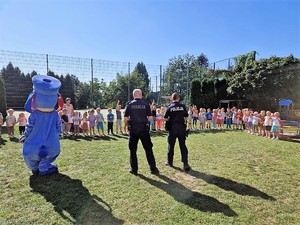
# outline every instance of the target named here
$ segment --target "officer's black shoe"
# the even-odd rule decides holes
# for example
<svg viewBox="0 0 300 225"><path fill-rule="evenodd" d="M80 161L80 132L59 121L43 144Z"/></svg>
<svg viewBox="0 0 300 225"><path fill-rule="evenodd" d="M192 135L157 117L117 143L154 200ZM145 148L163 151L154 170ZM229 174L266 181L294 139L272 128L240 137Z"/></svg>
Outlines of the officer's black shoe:
<svg viewBox="0 0 300 225"><path fill-rule="evenodd" d="M134 170L130 169L129 172L134 175L137 176L138 174L138 172Z"/></svg>
<svg viewBox="0 0 300 225"><path fill-rule="evenodd" d="M173 163L169 163L167 160L165 163L166 167L167 166L173 167Z"/></svg>
<svg viewBox="0 0 300 225"><path fill-rule="evenodd" d="M151 174L159 174L159 172L158 168L154 168L156 169L151 170Z"/></svg>
<svg viewBox="0 0 300 225"><path fill-rule="evenodd" d="M189 172L191 169L191 167L187 164L185 164L183 168L185 172Z"/></svg>

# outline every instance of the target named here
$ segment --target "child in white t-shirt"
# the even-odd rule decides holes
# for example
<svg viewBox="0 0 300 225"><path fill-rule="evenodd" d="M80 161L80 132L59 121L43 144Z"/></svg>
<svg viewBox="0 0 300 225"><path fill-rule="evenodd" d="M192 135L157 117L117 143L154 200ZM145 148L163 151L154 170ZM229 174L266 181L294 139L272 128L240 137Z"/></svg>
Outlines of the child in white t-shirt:
<svg viewBox="0 0 300 225"><path fill-rule="evenodd" d="M14 136L14 127L17 122L16 119L17 118L13 115L14 111L13 109L9 109L7 110L8 116L6 118L6 123L8 135L9 138L13 138Z"/></svg>
<svg viewBox="0 0 300 225"><path fill-rule="evenodd" d="M0 113L0 136L1 138L2 130L3 120L3 116L1 112Z"/></svg>
<svg viewBox="0 0 300 225"><path fill-rule="evenodd" d="M81 119L80 120L79 112L77 111L74 112L73 120L74 134L75 136L79 136L80 131L79 128L80 123Z"/></svg>
<svg viewBox="0 0 300 225"><path fill-rule="evenodd" d="M271 131L273 134L272 140L273 139L279 140L277 139L279 139L279 135L280 123L279 112L275 112L273 117L272 118L272 124Z"/></svg>
<svg viewBox="0 0 300 225"><path fill-rule="evenodd" d="M252 121L253 125L253 132L257 134L258 136L259 132L258 134L258 130L260 123L260 117L258 113L259 112L254 112L253 117L253 123Z"/></svg>
<svg viewBox="0 0 300 225"><path fill-rule="evenodd" d="M268 112L267 110L266 115L264 119L264 123L265 129L266 138L269 138L270 140L271 136L272 120L272 118L271 114L272 114L269 110Z"/></svg>

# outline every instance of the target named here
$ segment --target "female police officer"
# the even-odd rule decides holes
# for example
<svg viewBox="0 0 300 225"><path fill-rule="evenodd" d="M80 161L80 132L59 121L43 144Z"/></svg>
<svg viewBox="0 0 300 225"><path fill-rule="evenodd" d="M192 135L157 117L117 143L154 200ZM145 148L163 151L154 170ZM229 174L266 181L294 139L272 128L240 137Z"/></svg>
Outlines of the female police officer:
<svg viewBox="0 0 300 225"><path fill-rule="evenodd" d="M180 103L179 104L180 99L179 95L177 93L173 93L171 97L171 99L172 103L167 107L164 117L164 121L165 120L167 125L166 128L167 128L169 132L168 139L168 146L167 161L165 164L172 167L173 166L174 148L176 140L178 137L181 154L181 159L184 165L183 168L186 172L190 171L191 168L188 163L188 150L185 143L186 137L186 124L185 124L188 117L188 113L185 105Z"/></svg>
<svg viewBox="0 0 300 225"><path fill-rule="evenodd" d="M129 132L129 138L130 160L130 164L131 168L129 172L137 176L138 166L137 153L137 147L139 139L141 140L143 146L146 153L147 160L152 174L156 174L160 172L159 171L156 166L156 164L152 149L153 145L150 136L149 131L148 122L152 120L150 105L146 101L142 100L142 91L139 89L135 89L133 92L134 101L133 99L126 107L124 115L124 120L128 122Z"/></svg>

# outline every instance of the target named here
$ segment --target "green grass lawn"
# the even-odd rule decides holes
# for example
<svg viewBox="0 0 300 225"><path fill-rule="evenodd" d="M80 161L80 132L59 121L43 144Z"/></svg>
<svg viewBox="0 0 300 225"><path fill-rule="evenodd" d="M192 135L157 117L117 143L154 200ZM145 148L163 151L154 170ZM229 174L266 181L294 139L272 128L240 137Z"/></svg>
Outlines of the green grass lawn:
<svg viewBox="0 0 300 225"><path fill-rule="evenodd" d="M22 144L18 143L16 139L10 140L3 135L0 139L0 196L1 200L0 209L0 224L160 224L180 225L208 224L300 224L300 144L296 142L278 141L270 140L238 131L213 131L192 133L187 140L187 146L189 150L189 162L192 168L190 173L183 172L177 143L175 151L175 168L165 167L164 162L166 157L167 133L152 134L153 148L160 174L157 176L150 173L144 152L140 142L138 151L139 165L139 176L132 175L128 172L129 166L129 152L127 144L127 136L111 136L104 138L71 138L61 140L61 153L56 162L59 167L60 173L44 177L33 177L25 165L22 156Z"/></svg>

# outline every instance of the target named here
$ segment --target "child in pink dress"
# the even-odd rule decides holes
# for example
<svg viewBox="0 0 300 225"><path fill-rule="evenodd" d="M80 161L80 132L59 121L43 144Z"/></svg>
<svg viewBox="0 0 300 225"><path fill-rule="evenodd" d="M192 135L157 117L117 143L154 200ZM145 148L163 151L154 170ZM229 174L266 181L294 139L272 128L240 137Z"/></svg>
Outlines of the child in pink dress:
<svg viewBox="0 0 300 225"><path fill-rule="evenodd" d="M90 136L93 136L91 135L95 136L95 132L96 118L94 114L94 109L91 109L89 113L88 120L89 122Z"/></svg>
<svg viewBox="0 0 300 225"><path fill-rule="evenodd" d="M160 109L157 109L156 120L156 122L157 130L159 130L160 132L162 124L163 116L161 113Z"/></svg>
<svg viewBox="0 0 300 225"><path fill-rule="evenodd" d="M24 134L25 130L25 127L27 123L27 119L24 113L20 113L18 119L17 123L19 123L19 130L20 136Z"/></svg>
<svg viewBox="0 0 300 225"><path fill-rule="evenodd" d="M218 109L217 114L217 128L220 129L222 128L223 124L223 120L221 110L222 109Z"/></svg>
<svg viewBox="0 0 300 225"><path fill-rule="evenodd" d="M81 120L81 127L83 135L86 136L88 135L88 123L87 112L84 112L83 114L83 118Z"/></svg>

